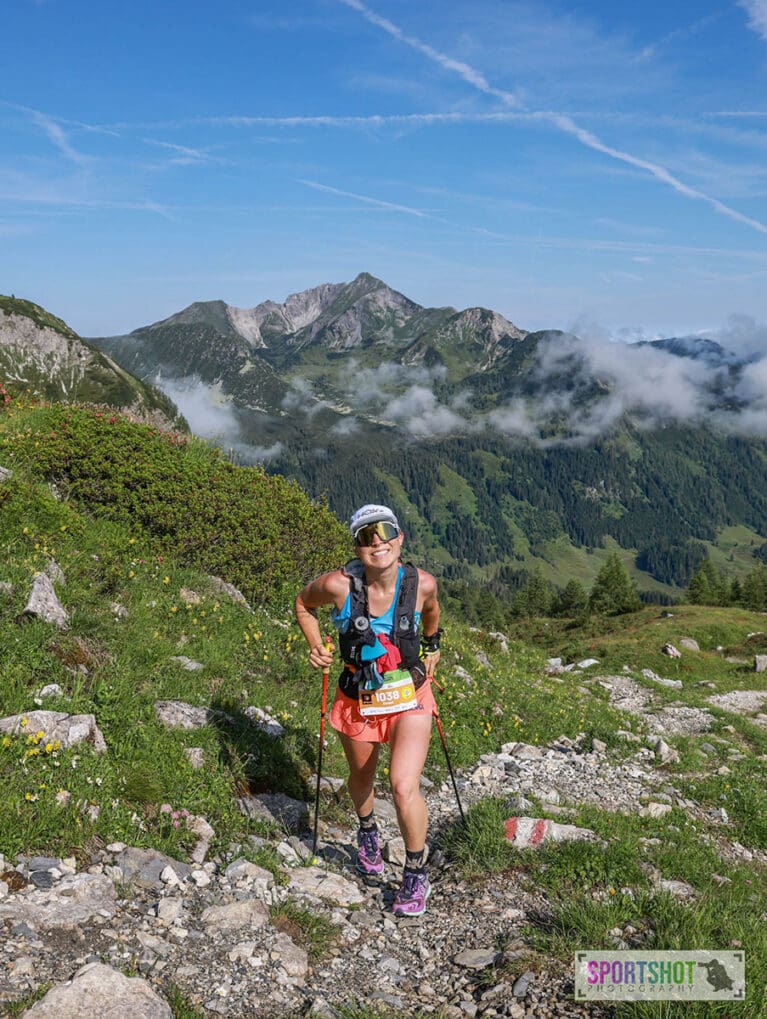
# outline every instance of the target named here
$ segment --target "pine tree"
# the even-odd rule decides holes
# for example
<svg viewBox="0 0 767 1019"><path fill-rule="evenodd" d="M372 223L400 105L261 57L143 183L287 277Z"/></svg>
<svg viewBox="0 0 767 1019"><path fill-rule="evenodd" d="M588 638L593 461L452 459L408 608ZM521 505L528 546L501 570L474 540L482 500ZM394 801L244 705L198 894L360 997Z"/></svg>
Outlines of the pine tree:
<svg viewBox="0 0 767 1019"><path fill-rule="evenodd" d="M589 597L581 582L576 579L571 579L559 594L552 610L555 615L572 617L581 615L588 607Z"/></svg>
<svg viewBox="0 0 767 1019"><path fill-rule="evenodd" d="M531 617L536 616L545 616L550 614L552 602L552 591L550 586L537 568L529 577L527 581L515 595L512 601L512 613L517 616Z"/></svg>
<svg viewBox="0 0 767 1019"><path fill-rule="evenodd" d="M756 611L765 611L767 607L767 567L762 563L758 563L745 578L742 583L741 603L747 608Z"/></svg>
<svg viewBox="0 0 767 1019"><path fill-rule="evenodd" d="M596 577L589 598L589 609L594 612L614 615L636 611L642 606L634 584L618 554L612 553Z"/></svg>
<svg viewBox="0 0 767 1019"><path fill-rule="evenodd" d="M728 597L727 585L721 573L708 557L706 558L691 579L687 593L687 600L693 604L710 605L723 605L727 603Z"/></svg>

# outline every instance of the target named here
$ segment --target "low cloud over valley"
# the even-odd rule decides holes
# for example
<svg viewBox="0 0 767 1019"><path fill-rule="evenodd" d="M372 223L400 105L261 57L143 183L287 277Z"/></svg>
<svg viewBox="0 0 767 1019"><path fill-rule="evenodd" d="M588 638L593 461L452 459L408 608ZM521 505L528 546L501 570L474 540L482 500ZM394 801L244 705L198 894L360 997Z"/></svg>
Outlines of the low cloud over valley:
<svg viewBox="0 0 767 1019"><path fill-rule="evenodd" d="M334 410L344 415L327 428L332 437L354 436L368 419L396 427L418 440L489 431L542 446L587 444L612 430L626 414L639 427L648 430L673 423L706 424L727 433L767 437L767 327L743 315L731 317L722 329L702 335L661 341L619 342L598 326L579 322L577 334L552 333L540 339L533 360L519 373L493 368L489 379L504 395L495 404L486 391L482 403L469 386L448 386L445 366L408 366L388 361L368 369L351 360L333 392L318 392L314 383L304 377L294 377L280 405L280 413L311 422L321 410ZM243 441L237 411L225 394L193 377L157 381L178 406L195 433L233 447L245 461L260 462L280 456L284 446L279 440L260 444Z"/></svg>

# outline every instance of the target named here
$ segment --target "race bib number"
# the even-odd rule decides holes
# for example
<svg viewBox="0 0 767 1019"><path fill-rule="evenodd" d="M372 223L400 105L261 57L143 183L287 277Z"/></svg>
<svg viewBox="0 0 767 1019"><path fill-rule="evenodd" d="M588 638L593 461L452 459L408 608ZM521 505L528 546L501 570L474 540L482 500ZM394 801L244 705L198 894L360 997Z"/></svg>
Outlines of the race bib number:
<svg viewBox="0 0 767 1019"><path fill-rule="evenodd" d="M384 674L384 683L378 690L359 690L358 701L360 714L366 716L385 715L412 709L417 707L417 701L414 683L409 671L405 670L394 670Z"/></svg>

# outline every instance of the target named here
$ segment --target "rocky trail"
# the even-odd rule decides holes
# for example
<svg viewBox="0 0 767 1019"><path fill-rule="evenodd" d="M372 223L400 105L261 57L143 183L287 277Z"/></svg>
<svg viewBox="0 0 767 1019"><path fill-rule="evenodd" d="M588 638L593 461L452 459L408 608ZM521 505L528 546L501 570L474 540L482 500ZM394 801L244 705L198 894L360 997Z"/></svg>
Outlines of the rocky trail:
<svg viewBox="0 0 767 1019"><path fill-rule="evenodd" d="M247 795L238 801L242 813L271 821L281 835L268 839L255 836L217 856L209 852L215 833L206 819L159 805L197 838L188 863L152 850L92 839L76 858L0 857L0 1008L29 1001L23 1016L165 1018L190 1013L259 1019L309 1015L335 1017L344 1006L448 1017L610 1016L610 1006L575 1003L571 960L558 960L535 949L535 930L546 928L551 912L545 891L519 873L488 874L468 882L439 849L442 834L458 820L456 797L449 781L437 788L424 778L432 849L428 866L433 889L426 914L416 918L394 918L390 909L405 857L393 809L383 790L376 806L388 863L381 879L364 881L354 870L354 832L348 807L340 804L344 781L326 778L317 862L311 860L311 821L307 804L279 794ZM510 742L456 775L464 809L491 795L508 805L507 839L519 848L532 848L547 840L596 839L595 833L551 820L587 802L607 811L662 817L676 807L704 824L722 860L766 863L767 855L729 838L726 811L707 808L679 791L664 766L677 758L666 738L708 733L714 718L708 709L655 696L655 689L680 685L644 669L641 682L629 675L593 675L597 661L579 662L572 680L587 691L602 689L614 707L642 721L648 738L620 729L625 749L616 755L597 739L562 737L545 746ZM94 716L43 710L46 696L61 697L61 689L43 688L35 699L41 709L0 719L0 731L10 736L34 731L66 748L88 740L97 754L110 752ZM37 576L25 612L63 628L67 617L52 588L58 576L53 566ZM155 712L165 727L195 730L223 713L177 701L156 701ZM707 696L712 708L746 714L762 725L763 690ZM642 866L653 887L687 903L695 900L695 888L660 872L647 861ZM254 726L279 741L283 727L264 710L253 705L243 712ZM708 738L733 762L743 755L725 728ZM266 847L281 861L278 876L248 859ZM609 932L616 948L630 947L635 932L626 924ZM571 668L551 659L548 673L555 686ZM187 749L193 767L205 768L202 749ZM311 918L322 922L322 938L311 940ZM185 670L199 667L192 659L177 659Z"/></svg>
<svg viewBox="0 0 767 1019"><path fill-rule="evenodd" d="M548 911L545 893L506 873L468 882L435 849L429 865L434 890L424 917L397 919L389 912L405 855L390 802L383 798L376 803L388 867L380 880L364 881L354 871L353 829L345 826L323 825L319 866L309 865L311 841L307 805L278 794L243 799L242 810L278 821L286 835L273 843L252 836L253 848L268 843L281 858L284 884L245 858L247 847L233 845L224 857L206 857L212 832L202 819L187 819L200 838L191 864L120 843L89 845L83 859L0 858L0 1002L11 1002L47 986L47 996L22 1014L77 1016L172 1016L170 1002L177 994L207 1015L264 1017L337 1014L338 1007L361 1005L407 1015L417 1011L455 1017L609 1016L609 1007L574 1002L572 965L542 956L530 947L530 927L545 925ZM701 806L682 798L658 766L669 749L660 736L654 750L640 743L625 762L610 760L599 742L587 752L565 737L547 747L509 743L457 777L464 809L487 795L506 797L510 818L529 814L531 797L555 814L567 803L592 802L613 811L640 809L658 817L675 805L703 814ZM279 906L289 901L334 925L318 953L307 953L301 925ZM433 843L458 814L452 785L427 788ZM541 837L592 838L591 833L565 825L520 822L507 829L520 845L534 845ZM596 677L590 681L611 685L615 699L635 698L634 710L647 710L648 691L624 677ZM694 895L692 887L654 874L655 886L684 900ZM753 859L756 854L722 837L722 855ZM190 705L157 705L167 717L188 719ZM333 797L343 783L328 779L325 795ZM621 929L613 931L616 947L627 947ZM111 1002L112 1012L103 1010L102 999Z"/></svg>

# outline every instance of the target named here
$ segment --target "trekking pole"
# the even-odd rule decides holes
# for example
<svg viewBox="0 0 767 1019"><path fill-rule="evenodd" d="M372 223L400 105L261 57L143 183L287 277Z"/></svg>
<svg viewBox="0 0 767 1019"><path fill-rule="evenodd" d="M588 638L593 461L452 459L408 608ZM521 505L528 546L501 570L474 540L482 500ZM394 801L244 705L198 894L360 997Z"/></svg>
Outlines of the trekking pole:
<svg viewBox="0 0 767 1019"><path fill-rule="evenodd" d="M312 856L316 854L318 835L319 809L323 754L325 725L327 702L327 694L329 675L329 668L323 669L322 684L321 711L316 790L315 800L314 823L312 851ZM331 640L330 636L326 636L325 641L326 650L330 651Z"/></svg>
<svg viewBox="0 0 767 1019"><path fill-rule="evenodd" d="M448 750L444 733L439 714L438 706L434 715L445 756L448 769L455 794L462 823L466 821L458 790ZM432 675L431 681L442 694L444 688Z"/></svg>

